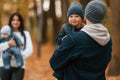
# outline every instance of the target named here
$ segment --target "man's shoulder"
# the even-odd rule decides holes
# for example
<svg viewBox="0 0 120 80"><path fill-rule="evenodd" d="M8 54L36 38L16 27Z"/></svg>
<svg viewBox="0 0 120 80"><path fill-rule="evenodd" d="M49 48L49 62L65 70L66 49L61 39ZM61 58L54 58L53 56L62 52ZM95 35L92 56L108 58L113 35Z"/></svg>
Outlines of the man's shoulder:
<svg viewBox="0 0 120 80"><path fill-rule="evenodd" d="M76 42L77 40L78 42L81 41L88 39L89 39L89 37L85 32L81 31L77 32L75 32L71 34L69 34L69 36L72 40Z"/></svg>

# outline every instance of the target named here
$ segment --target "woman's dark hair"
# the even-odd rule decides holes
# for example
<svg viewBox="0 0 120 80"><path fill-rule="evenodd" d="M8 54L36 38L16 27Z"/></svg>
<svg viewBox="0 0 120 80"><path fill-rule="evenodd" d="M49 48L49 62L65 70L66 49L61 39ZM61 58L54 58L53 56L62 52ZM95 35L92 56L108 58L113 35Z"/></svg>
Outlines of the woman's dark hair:
<svg viewBox="0 0 120 80"><path fill-rule="evenodd" d="M11 23L13 19L14 16L17 16L19 18L20 24L19 30L21 34L24 38L24 49L26 46L26 37L24 31L25 26L24 25L24 21L22 16L18 13L14 13L10 16L8 24L12 29L13 27Z"/></svg>

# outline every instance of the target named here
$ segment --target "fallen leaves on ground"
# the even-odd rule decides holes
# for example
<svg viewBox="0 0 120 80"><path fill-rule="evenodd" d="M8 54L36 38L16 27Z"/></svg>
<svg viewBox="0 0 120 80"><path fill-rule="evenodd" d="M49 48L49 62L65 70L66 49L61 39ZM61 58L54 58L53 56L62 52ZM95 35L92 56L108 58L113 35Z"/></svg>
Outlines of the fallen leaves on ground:
<svg viewBox="0 0 120 80"><path fill-rule="evenodd" d="M38 50L37 46L38 45L34 43L33 45L34 47L33 46L34 49L33 54L26 60L27 66L26 64L25 76L24 80L55 80L55 79L52 75L52 69L50 68L49 61L50 57L52 54L54 50L54 46L52 44L48 43L45 44L41 46L40 51L41 49L40 56L39 58L37 55L37 50L38 52L37 48Z"/></svg>

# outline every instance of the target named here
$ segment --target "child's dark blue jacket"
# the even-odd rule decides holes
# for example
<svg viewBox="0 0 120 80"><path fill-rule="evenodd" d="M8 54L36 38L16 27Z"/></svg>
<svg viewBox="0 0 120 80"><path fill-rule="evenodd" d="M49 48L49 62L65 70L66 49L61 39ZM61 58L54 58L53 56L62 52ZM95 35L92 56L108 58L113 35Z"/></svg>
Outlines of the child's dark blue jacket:
<svg viewBox="0 0 120 80"><path fill-rule="evenodd" d="M59 46L62 42L62 38L66 35L76 32L79 32L81 30L82 26L79 28L78 29L71 25L72 24L66 23L63 28L62 28L60 32L56 38L56 42Z"/></svg>
<svg viewBox="0 0 120 80"><path fill-rule="evenodd" d="M50 64L53 70L54 70L54 74L53 75L57 78L61 77L59 71L63 70L63 75L61 79L59 80L106 80L105 77L105 70L108 64L111 59L112 44L112 40L110 39L108 43L106 45L102 46L99 44L84 32L82 31L68 35L60 46L60 47L55 50L53 55L50 60Z"/></svg>

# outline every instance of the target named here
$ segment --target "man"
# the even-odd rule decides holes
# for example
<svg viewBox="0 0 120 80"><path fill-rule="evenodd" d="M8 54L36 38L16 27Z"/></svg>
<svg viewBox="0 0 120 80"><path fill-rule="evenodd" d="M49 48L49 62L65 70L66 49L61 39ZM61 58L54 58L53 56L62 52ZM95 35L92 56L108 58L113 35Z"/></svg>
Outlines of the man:
<svg viewBox="0 0 120 80"><path fill-rule="evenodd" d="M100 1L95 0L88 3L85 9L85 15L86 25L82 28L80 32L71 34L66 37L60 47L55 50L53 55L50 60L50 64L53 70L54 70L54 74L53 75L57 78L61 77L62 78L58 80L106 80L105 75L105 71L108 64L111 59L112 45L112 41L109 33L107 29L101 23L104 18L106 11L106 7L104 3ZM63 72L62 77L60 71L63 70Z"/></svg>

